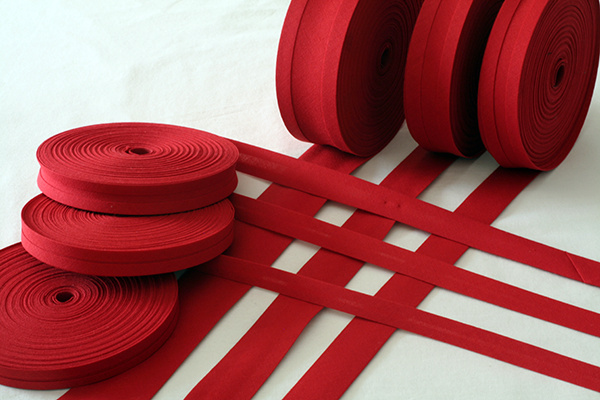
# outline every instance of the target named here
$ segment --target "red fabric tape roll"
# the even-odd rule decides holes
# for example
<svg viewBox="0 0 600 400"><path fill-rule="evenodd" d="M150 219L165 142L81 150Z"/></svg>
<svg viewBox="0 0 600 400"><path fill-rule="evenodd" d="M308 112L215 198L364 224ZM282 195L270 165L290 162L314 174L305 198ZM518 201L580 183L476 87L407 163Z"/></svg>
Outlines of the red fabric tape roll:
<svg viewBox="0 0 600 400"><path fill-rule="evenodd" d="M598 0L507 0L503 5L493 26L483 60L479 90L479 119L482 138L487 149L503 167L523 167L549 171L559 165L569 153L579 135L589 107L597 73L600 41L600 16Z"/></svg>
<svg viewBox="0 0 600 400"><path fill-rule="evenodd" d="M145 123L114 123L83 127L64 132L45 141L39 148L37 154L41 168L37 183L44 194L61 203L89 211L129 215L147 215L173 213L196 209L218 202L232 193L238 183L234 167L238 157L237 149L227 140L209 133L189 128L168 125Z"/></svg>
<svg viewBox="0 0 600 400"><path fill-rule="evenodd" d="M502 0L425 0L417 20L409 48L406 68L404 100L407 124L412 137L427 150L454 154L458 156L473 157L485 150L479 134L477 111L477 96L479 76L486 43L496 16L502 4Z"/></svg>
<svg viewBox="0 0 600 400"><path fill-rule="evenodd" d="M22 212L22 245L29 253L45 263L65 270L92 275L113 276L126 276L158 274L180 270L201 264L221 254L232 243L234 211L230 201L226 199L205 208L178 214L147 216L122 216L92 213L65 206L43 195L39 195L26 204Z"/></svg>
<svg viewBox="0 0 600 400"><path fill-rule="evenodd" d="M178 285L173 274L139 278L104 278L74 274L45 265L27 254L19 243L0 251L0 316L1 320L0 339L0 384L28 389L54 389L89 384L120 373L136 365L154 353L167 339L175 327L178 313Z"/></svg>
<svg viewBox="0 0 600 400"><path fill-rule="evenodd" d="M422 0L293 0L289 8L282 31L278 52L276 77L278 102L282 117L288 130L298 139L310 142L334 146L343 151L362 156L373 155L384 147L399 130L404 120L403 95L404 68L409 40Z"/></svg>

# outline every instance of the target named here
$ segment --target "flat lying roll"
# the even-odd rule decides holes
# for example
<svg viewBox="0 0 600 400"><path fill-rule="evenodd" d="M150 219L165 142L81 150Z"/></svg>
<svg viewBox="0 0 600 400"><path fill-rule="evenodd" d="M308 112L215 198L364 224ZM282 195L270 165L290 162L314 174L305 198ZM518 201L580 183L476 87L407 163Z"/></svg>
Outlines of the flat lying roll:
<svg viewBox="0 0 600 400"><path fill-rule="evenodd" d="M409 41L422 0L293 0L289 8L282 31L278 52L276 77L278 102L282 117L290 133L300 140L333 146L343 151L362 156L373 155L385 146L399 130L404 120L403 95L404 68Z"/></svg>
<svg viewBox="0 0 600 400"><path fill-rule="evenodd" d="M22 211L22 245L29 253L44 263L66 270L85 274L105 276L132 276L158 274L180 270L198 265L211 259L222 253L233 241L234 209L228 199L201 209L178 214L147 216L120 216L87 212L66 206L54 201L43 195L39 195L26 204Z"/></svg>
<svg viewBox="0 0 600 400"><path fill-rule="evenodd" d="M549 171L559 165L569 153L579 135L589 108L598 68L600 29L599 5L597 0L506 0L497 17L489 38L482 65L479 90L479 121L483 141L487 149L503 167L523 167Z"/></svg>
<svg viewBox="0 0 600 400"><path fill-rule="evenodd" d="M178 313L178 285L173 274L139 278L104 278L74 274L45 265L29 255L19 244L0 250L0 344L0 384L27 389L56 389L89 384L115 375L135 366L156 351L167 339L175 327Z"/></svg>
<svg viewBox="0 0 600 400"><path fill-rule="evenodd" d="M496 16L503 0L425 0L415 26L409 49L406 69L404 99L407 124L411 135L422 147L430 151L454 154L458 156L471 157L478 155L485 150L479 134L477 111L477 97L479 76L486 43Z"/></svg>
<svg viewBox="0 0 600 400"><path fill-rule="evenodd" d="M45 195L63 204L90 211L114 214L133 215L148 215L172 213L193 210L218 202L232 193L237 184L235 165L238 156L237 149L226 139L198 130L176 126L146 123L115 123L82 127L61 133L45 141L38 149L37 156L41 167L37 184Z"/></svg>

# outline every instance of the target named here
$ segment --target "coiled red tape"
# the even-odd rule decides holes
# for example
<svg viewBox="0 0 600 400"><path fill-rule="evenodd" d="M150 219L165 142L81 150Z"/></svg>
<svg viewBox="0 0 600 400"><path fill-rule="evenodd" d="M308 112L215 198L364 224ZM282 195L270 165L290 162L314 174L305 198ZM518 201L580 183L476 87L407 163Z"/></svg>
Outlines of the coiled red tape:
<svg viewBox="0 0 600 400"><path fill-rule="evenodd" d="M407 124L412 137L425 149L436 152L450 153L459 156L472 157L485 151L480 135L478 126L477 105L478 84L482 60L487 40L496 16L502 4L502 0L425 0L415 26L408 53L405 82L404 99Z"/></svg>
<svg viewBox="0 0 600 400"><path fill-rule="evenodd" d="M66 205L84 210L104 213L128 215L150 215L182 212L200 208L218 202L231 194L237 185L235 166L238 156L237 148L226 139L199 130L177 126L149 123L111 123L77 128L56 135L47 140L38 148L37 155L41 167L38 179L38 184L43 193L54 200Z"/></svg>
<svg viewBox="0 0 600 400"><path fill-rule="evenodd" d="M281 115L288 130L298 139L319 144L331 145L343 151L363 156L373 155L383 148L396 134L404 121L403 96L404 67L409 40L422 0L294 0L289 7L282 31L278 52L276 73L277 95Z"/></svg>
<svg viewBox="0 0 600 400"><path fill-rule="evenodd" d="M44 263L66 270L85 274L105 276L133 276L159 274L181 270L201 264L219 255L229 247L233 240L234 209L230 202L226 199L207 207L183 213L151 216L121 216L88 212L62 205L41 194L28 202L22 211L22 245L29 253Z"/></svg>
<svg viewBox="0 0 600 400"><path fill-rule="evenodd" d="M174 274L126 278L104 278L70 273L45 265L29 255L19 244L0 250L0 344L0 384L28 389L55 389L90 384L118 374L140 363L156 351L168 339L176 324L178 313L178 287Z"/></svg>
<svg viewBox="0 0 600 400"><path fill-rule="evenodd" d="M479 88L479 103L480 127L483 141L487 149L502 166L531 168L541 170L552 170L565 159L578 137L588 112L597 74L600 49L600 14L598 0L507 0L503 5L493 26L483 60Z"/></svg>
<svg viewBox="0 0 600 400"><path fill-rule="evenodd" d="M589 108L598 68L600 26L598 0L508 0L504 2L493 0L426 0L416 23L408 54L405 84L405 99L407 123L412 136L420 145L429 150L471 157L487 149L501 166L549 170L559 165L567 156L579 135Z"/></svg>

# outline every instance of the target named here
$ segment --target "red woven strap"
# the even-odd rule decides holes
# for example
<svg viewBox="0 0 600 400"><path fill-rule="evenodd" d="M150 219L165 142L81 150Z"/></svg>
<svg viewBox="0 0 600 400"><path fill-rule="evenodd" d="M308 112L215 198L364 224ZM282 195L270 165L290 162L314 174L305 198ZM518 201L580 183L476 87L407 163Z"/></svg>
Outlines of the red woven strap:
<svg viewBox="0 0 600 400"><path fill-rule="evenodd" d="M234 210L228 199L201 209L176 214L133 217L93 213L65 206L41 195L27 203L22 212L22 242L25 249L36 258L48 264L65 270L92 275L119 276L149 275L176 271L191 267L207 261L222 253L232 243Z"/></svg>
<svg viewBox="0 0 600 400"><path fill-rule="evenodd" d="M506 337L391 301L349 290L340 286L239 259L221 256L200 268L207 273L274 291L290 297L355 315L362 318L421 335L501 360L515 365L596 391L600 391L600 368L596 366Z"/></svg>
<svg viewBox="0 0 600 400"><path fill-rule="evenodd" d="M227 140L199 130L175 126L145 123L114 123L77 128L51 137L39 147L37 154L41 167L37 183L44 194L61 203L85 210L112 214L145 215L173 213L196 209L218 202L232 193L237 183L235 165L238 155L236 148Z"/></svg>
<svg viewBox="0 0 600 400"><path fill-rule="evenodd" d="M314 143L331 145L341 150L359 155L372 155L382 149L398 131L404 119L403 94L404 69L409 40L422 0L293 0L288 10L280 39L276 72L277 96L282 117L288 130L298 139Z"/></svg>
<svg viewBox="0 0 600 400"><path fill-rule="evenodd" d="M251 398L272 373L309 322L323 308L283 296L278 296L275 300L250 329L207 375L200 381L188 395L186 399L220 398L225 399L234 397L240 399ZM438 156L418 148L388 175L381 184L388 187L402 187L416 195L423 190L453 162L453 157ZM363 265L362 261L344 256L321 248L297 273L340 285L346 285ZM347 228L383 239L395 222L358 210L343 224ZM231 381L239 382L234 386L230 385Z"/></svg>
<svg viewBox="0 0 600 400"><path fill-rule="evenodd" d="M177 283L173 274L139 278L103 278L69 273L43 264L29 255L18 243L0 251L0 344L0 384L29 389L52 389L89 384L118 374L138 364L155 352L167 339L175 327L178 312Z"/></svg>
<svg viewBox="0 0 600 400"><path fill-rule="evenodd" d="M233 195L233 201L236 208L236 218L251 224L302 240L341 254L388 269L419 280L480 300L589 334L600 337L600 315L596 313L533 293L454 266L425 255L409 251L369 236L288 210L239 195Z"/></svg>
<svg viewBox="0 0 600 400"><path fill-rule="evenodd" d="M560 164L568 154L577 139L588 111L596 79L600 49L600 16L598 0L578 0L568 1L546 0L506 0L502 7L491 32L482 65L479 89L479 118L482 138L487 149L501 165L508 167L523 167L549 171Z"/></svg>
<svg viewBox="0 0 600 400"><path fill-rule="evenodd" d="M392 327L355 317L336 338L288 393L286 399L295 399L318 398L323 400L340 398L356 378L363 370L396 330ZM538 174L534 171L498 168L481 184L469 196L455 211L490 224L510 203ZM426 297L435 286L402 274L394 274L377 293L378 297L415 307ZM442 238L431 235L415 252L425 254L448 263L453 264L468 250L467 246Z"/></svg>
<svg viewBox="0 0 600 400"><path fill-rule="evenodd" d="M451 153L460 156L472 157L484 151L479 132L477 113L477 95L480 70L487 39L502 2L497 0L425 0L415 26L408 53L405 78L405 108L407 124L412 137L422 146L431 151Z"/></svg>
<svg viewBox="0 0 600 400"><path fill-rule="evenodd" d="M242 143L236 142L241 155L237 165L238 170L281 184L398 221L419 229L469 246L484 251L589 284L600 285L600 270L599 263L498 229L470 218L457 214L366 181L272 152Z"/></svg>

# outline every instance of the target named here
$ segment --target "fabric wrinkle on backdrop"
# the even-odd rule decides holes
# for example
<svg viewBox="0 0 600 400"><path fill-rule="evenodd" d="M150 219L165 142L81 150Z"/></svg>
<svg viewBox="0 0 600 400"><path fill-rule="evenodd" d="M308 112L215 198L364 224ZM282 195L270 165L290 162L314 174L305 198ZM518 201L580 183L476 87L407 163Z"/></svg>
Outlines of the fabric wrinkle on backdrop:
<svg viewBox="0 0 600 400"><path fill-rule="evenodd" d="M289 135L279 115L275 87L275 62L279 37L289 1L263 0L250 3L239 0L209 1L155 1L147 4L110 1L96 5L85 2L62 2L8 1L0 4L0 41L4 56L0 57L0 116L3 128L0 149L0 221L0 246L5 247L20 240L20 209L40 191L35 184L38 168L34 150L48 137L69 129L92 124L120 121L156 122L191 127L297 157L311 146ZM424 398L545 398L594 399L599 394L449 345L397 330L344 395L347 399ZM595 260L600 260L599 233L600 212L598 179L600 142L600 97L596 89L582 133L569 156L556 170L540 174L509 206L492 226ZM418 308L508 336L600 366L599 339L436 288ZM183 398L239 340L275 298L275 293L253 288L222 319L155 397L159 399ZM600 290L475 250L469 250L455 265L599 313ZM352 318L346 314L326 309L317 315L254 398L261 399L283 398ZM456 160L419 198L453 211L498 165L486 152L478 160ZM377 156L359 169L354 175L378 183L417 146L404 124L395 139ZM372 295L392 274L369 264L347 286ZM286 269L299 268L318 248L297 241L273 265ZM386 240L414 250L428 237L424 233L396 224ZM58 399L65 391L27 391L0 386L0 399ZM353 211L348 207L328 204L317 216L340 226ZM241 173L237 192L256 198L268 183Z"/></svg>

